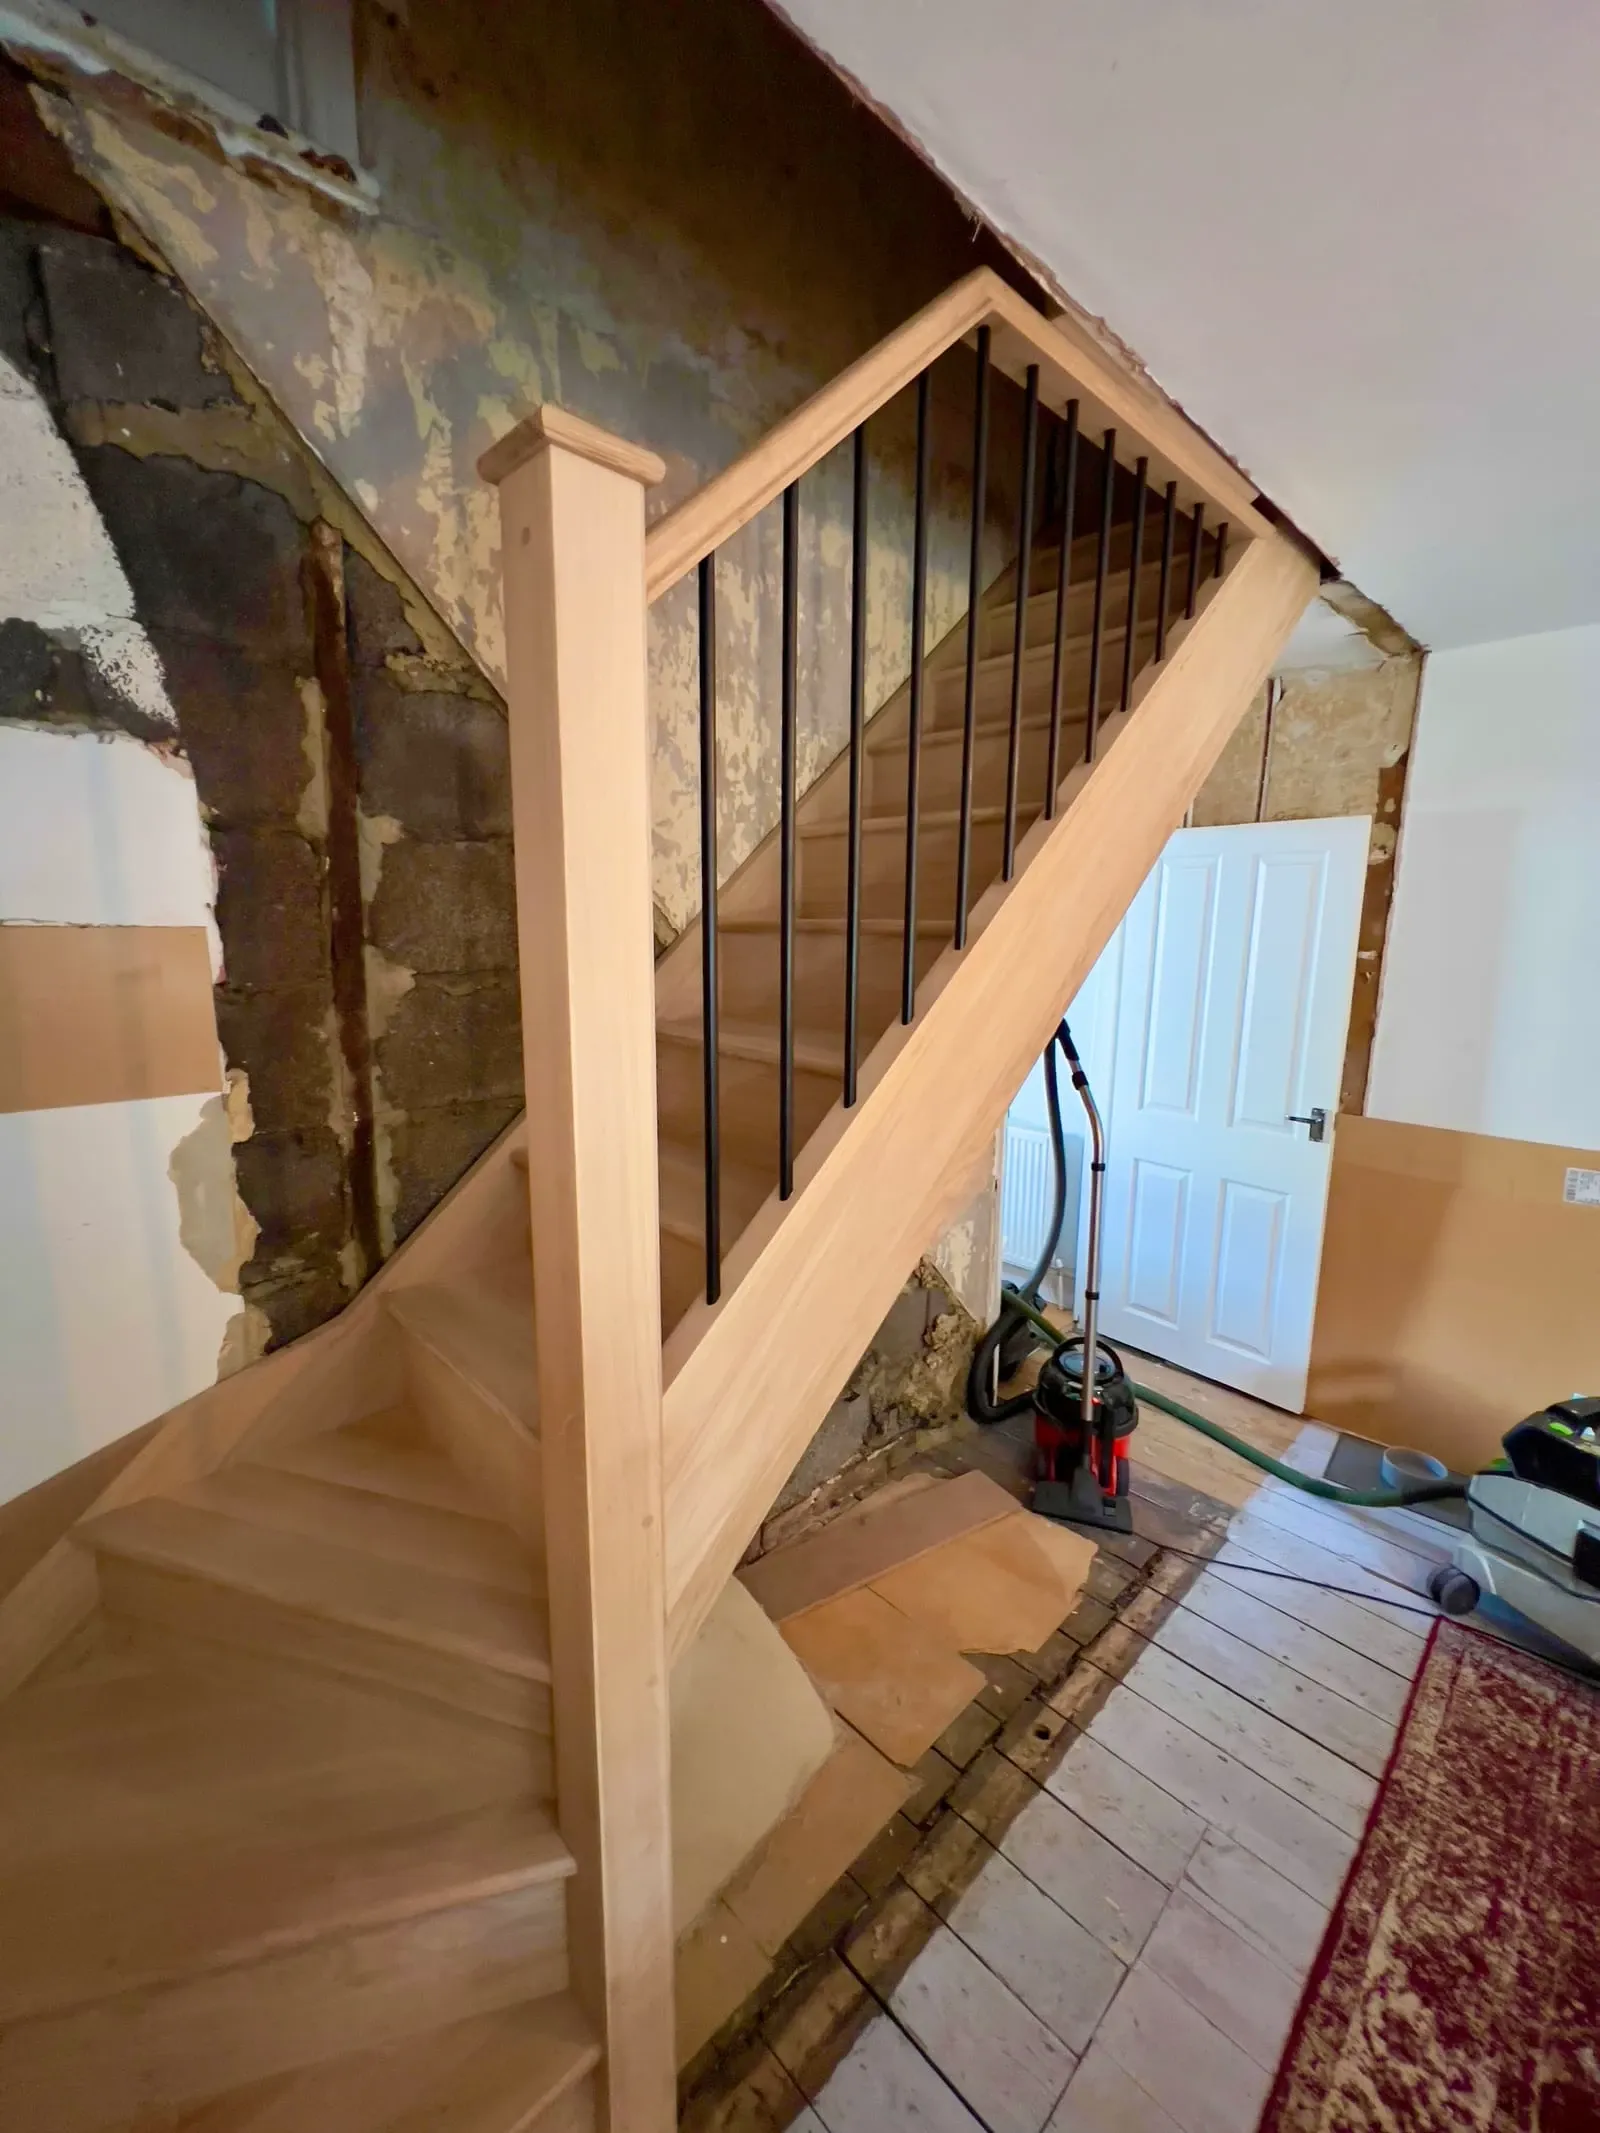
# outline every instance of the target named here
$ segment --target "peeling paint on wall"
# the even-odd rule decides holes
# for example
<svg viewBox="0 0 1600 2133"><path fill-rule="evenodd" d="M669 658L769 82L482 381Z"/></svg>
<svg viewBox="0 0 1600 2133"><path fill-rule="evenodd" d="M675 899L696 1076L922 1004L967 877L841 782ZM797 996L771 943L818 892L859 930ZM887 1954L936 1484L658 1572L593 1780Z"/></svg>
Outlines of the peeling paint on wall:
<svg viewBox="0 0 1600 2133"><path fill-rule="evenodd" d="M493 678L503 676L496 500L476 476L477 456L530 405L548 397L658 449L669 465L657 512L724 466L773 422L975 263L1012 263L972 230L942 184L757 7L709 0L688 40L677 17L632 0L490 18L443 6L409 20L376 5L360 11L361 136L380 191L376 216L350 216L94 104L41 99L84 168L171 264ZM730 873L770 829L776 809L777 512L728 543L719 566L719 850ZM839 750L848 714L849 452L807 477L803 507L800 774L814 776ZM668 927L681 928L697 907L696 647L690 590L679 590L651 615L656 890ZM909 668L910 408L902 405L874 422L867 700L881 703ZM928 619L935 642L965 610L969 511L962 473L970 447L970 362L951 357L938 394ZM1014 479L1012 388L999 381L991 498L993 570L1008 553Z"/></svg>

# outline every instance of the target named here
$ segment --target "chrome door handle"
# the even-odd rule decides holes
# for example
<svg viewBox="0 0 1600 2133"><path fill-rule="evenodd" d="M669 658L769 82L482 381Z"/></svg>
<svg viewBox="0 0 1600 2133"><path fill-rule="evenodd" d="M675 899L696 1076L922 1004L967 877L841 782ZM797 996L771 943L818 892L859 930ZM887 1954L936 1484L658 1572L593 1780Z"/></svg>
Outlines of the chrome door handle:
<svg viewBox="0 0 1600 2133"><path fill-rule="evenodd" d="M1313 1107L1308 1114L1289 1114L1286 1122L1306 1123L1310 1129L1308 1137L1312 1143L1322 1143L1326 1137L1328 1114L1324 1107Z"/></svg>

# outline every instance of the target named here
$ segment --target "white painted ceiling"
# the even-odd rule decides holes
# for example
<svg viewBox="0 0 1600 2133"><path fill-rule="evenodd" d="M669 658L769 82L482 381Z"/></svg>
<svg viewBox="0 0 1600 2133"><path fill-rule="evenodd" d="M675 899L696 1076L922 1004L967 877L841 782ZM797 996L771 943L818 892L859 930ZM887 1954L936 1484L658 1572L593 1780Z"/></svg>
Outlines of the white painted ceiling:
<svg viewBox="0 0 1600 2133"><path fill-rule="evenodd" d="M1586 0L1006 0L781 0L787 15L917 140L952 184L1131 347L1157 379L1364 591L1429 646L1457 645L1600 620L1600 4Z"/></svg>

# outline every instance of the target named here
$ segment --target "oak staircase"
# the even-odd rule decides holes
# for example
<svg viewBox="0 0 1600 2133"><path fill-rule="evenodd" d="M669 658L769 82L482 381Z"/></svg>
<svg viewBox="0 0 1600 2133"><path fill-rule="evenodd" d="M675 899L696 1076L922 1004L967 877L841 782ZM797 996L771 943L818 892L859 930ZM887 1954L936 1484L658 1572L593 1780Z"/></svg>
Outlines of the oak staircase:
<svg viewBox="0 0 1600 2133"><path fill-rule="evenodd" d="M43 2133L660 2133L674 2118L667 1678L906 1276L961 1200L1018 1084L1185 809L1316 585L1313 565L1260 514L1247 484L1154 394L985 271L959 284L646 534L644 497L659 461L549 407L486 456L502 499L528 1118L491 1151L336 1322L176 1410L114 1485L0 1606L0 2123ZM976 378L969 628L914 648L906 684L873 716L854 680L848 748L804 793L787 777L774 831L730 879L718 871L715 659L702 657L703 917L652 967L646 604L697 571L703 648L714 643L718 545L768 507L794 525L806 473L900 394L945 358ZM1023 474L1012 565L984 581L986 398L999 378L1025 393Z"/></svg>

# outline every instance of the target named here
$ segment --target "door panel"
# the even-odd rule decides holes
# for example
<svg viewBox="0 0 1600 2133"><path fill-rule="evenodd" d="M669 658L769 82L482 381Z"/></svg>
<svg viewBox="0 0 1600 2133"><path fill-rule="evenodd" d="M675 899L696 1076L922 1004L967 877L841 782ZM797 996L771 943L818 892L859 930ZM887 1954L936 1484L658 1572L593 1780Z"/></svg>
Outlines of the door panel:
<svg viewBox="0 0 1600 2133"><path fill-rule="evenodd" d="M1216 864L1207 858L1198 864L1163 865L1159 870L1154 938L1149 964L1141 1101L1144 1107L1193 1117L1198 1099L1206 992L1205 976L1213 949Z"/></svg>
<svg viewBox="0 0 1600 2133"><path fill-rule="evenodd" d="M1131 1207L1127 1230L1126 1309L1154 1323L1174 1328L1178 1322L1189 1181L1187 1174L1162 1164L1136 1159L1130 1171Z"/></svg>
<svg viewBox="0 0 1600 2133"><path fill-rule="evenodd" d="M1336 1110L1353 978L1370 824L1364 817L1178 832L1132 906L1094 977L1100 999L1115 997L1113 1053L1100 1067L1108 1108L1109 1150L1101 1320L1106 1333L1297 1411L1303 1402L1327 1191L1330 1143L1314 1144L1291 1114Z"/></svg>
<svg viewBox="0 0 1600 2133"><path fill-rule="evenodd" d="M1252 883L1249 944L1232 1123L1292 1134L1285 1120L1296 1107L1295 1093L1305 1070L1306 1010L1313 982L1328 868L1327 855L1283 860L1257 859Z"/></svg>
<svg viewBox="0 0 1600 2133"><path fill-rule="evenodd" d="M1287 1195L1231 1178L1222 1182L1210 1329L1211 1338L1264 1365L1269 1365L1281 1268L1283 1238L1288 1210Z"/></svg>

